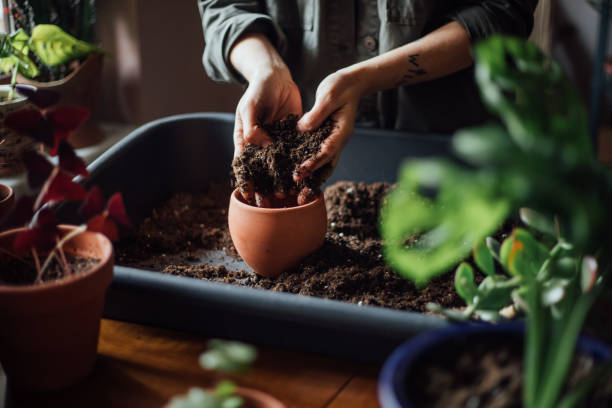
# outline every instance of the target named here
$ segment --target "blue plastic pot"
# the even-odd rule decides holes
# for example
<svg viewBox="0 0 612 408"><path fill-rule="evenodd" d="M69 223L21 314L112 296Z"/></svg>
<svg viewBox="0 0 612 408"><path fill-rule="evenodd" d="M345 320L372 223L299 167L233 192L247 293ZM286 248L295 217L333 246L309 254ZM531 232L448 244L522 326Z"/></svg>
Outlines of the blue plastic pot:
<svg viewBox="0 0 612 408"><path fill-rule="evenodd" d="M510 336L516 336L522 339L522 334L524 330L523 324L514 322L496 325L484 324L459 324L422 334L406 342L394 351L386 361L380 373L378 384L378 397L382 408L414 408L405 385L407 379L420 356L442 347L447 348L454 347L467 341L476 343L484 337L498 336L502 339L506 339ZM612 359L612 351L608 346L587 337L580 337L578 344L580 352L590 356L596 361L606 361Z"/></svg>

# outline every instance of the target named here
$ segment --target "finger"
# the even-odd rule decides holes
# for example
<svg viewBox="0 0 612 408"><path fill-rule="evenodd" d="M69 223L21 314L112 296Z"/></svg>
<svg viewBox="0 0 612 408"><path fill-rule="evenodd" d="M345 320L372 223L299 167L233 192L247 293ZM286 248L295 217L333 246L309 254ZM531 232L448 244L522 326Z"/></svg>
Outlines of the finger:
<svg viewBox="0 0 612 408"><path fill-rule="evenodd" d="M241 116L239 111L237 111L235 117L235 121L233 134L234 148L234 159L238 157L244 147L243 123L242 122Z"/></svg>
<svg viewBox="0 0 612 408"><path fill-rule="evenodd" d="M337 125L331 133L321 144L318 152L315 156L308 159L301 164L296 170L293 175L293 179L297 182L306 178L327 163L331 162L335 164L339 158L341 150L345 145L347 138L345 134L351 131L350 127L345 119L339 118L337 122Z"/></svg>
<svg viewBox="0 0 612 408"><path fill-rule="evenodd" d="M313 200L314 198L314 193L310 188L306 187L304 187L300 192L298 195L297 200L297 204L300 205L304 205Z"/></svg>
<svg viewBox="0 0 612 408"><path fill-rule="evenodd" d="M241 112L243 124L244 139L246 142L265 147L272 142L270 137L258 123L256 109L254 103L249 103L244 111Z"/></svg>
<svg viewBox="0 0 612 408"><path fill-rule="evenodd" d="M248 181L241 183L239 187L238 187L241 194L244 200L251 205L255 205L255 195L252 181Z"/></svg>
<svg viewBox="0 0 612 408"><path fill-rule="evenodd" d="M257 207L264 208L269 208L271 207L269 198L265 196L260 193L256 192L255 195L255 200Z"/></svg>
<svg viewBox="0 0 612 408"><path fill-rule="evenodd" d="M314 130L321 126L324 121L337 110L338 107L334 104L328 94L316 98L315 104L311 110L302 116L302 118L298 121L297 126L298 131L305 132Z"/></svg>

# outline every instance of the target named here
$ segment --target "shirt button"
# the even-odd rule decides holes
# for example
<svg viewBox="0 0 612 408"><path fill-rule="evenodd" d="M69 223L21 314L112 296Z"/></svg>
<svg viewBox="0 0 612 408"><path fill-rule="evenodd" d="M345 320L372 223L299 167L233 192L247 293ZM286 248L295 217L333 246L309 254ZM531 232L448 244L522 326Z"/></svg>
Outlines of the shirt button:
<svg viewBox="0 0 612 408"><path fill-rule="evenodd" d="M375 38L371 36L366 36L363 41L363 43L364 47L370 51L374 51L375 50L377 46L377 42Z"/></svg>

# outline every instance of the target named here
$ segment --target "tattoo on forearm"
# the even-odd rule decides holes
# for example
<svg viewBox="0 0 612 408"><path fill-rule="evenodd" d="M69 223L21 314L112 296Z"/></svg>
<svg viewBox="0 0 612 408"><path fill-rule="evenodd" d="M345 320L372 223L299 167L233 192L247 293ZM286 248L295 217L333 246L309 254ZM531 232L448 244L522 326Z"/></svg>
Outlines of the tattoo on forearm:
<svg viewBox="0 0 612 408"><path fill-rule="evenodd" d="M399 85L402 85L408 82L408 80L412 79L418 76L422 76L428 73L424 69L420 68L419 61L420 54L413 54L409 56L409 63L412 65L403 76L401 81L400 81Z"/></svg>

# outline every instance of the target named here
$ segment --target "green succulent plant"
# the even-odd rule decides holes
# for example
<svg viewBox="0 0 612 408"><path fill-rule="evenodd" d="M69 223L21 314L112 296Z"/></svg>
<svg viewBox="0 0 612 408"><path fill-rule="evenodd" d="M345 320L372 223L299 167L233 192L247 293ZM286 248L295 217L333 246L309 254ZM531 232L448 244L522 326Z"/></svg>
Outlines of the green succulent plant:
<svg viewBox="0 0 612 408"><path fill-rule="evenodd" d="M497 120L485 125L459 131L452 140L454 152L462 164L444 159L431 159L408 162L402 167L396 189L390 193L381 212L381 233L385 242L384 254L389 264L405 277L421 285L447 271L472 253L474 261L486 278L477 286L473 267L461 262L455 273L455 289L468 305L464 311L444 310L435 304L429 308L463 321L475 314L485 320L497 321L503 318L499 310L511 304L526 315L524 395L524 406L528 408L572 407L604 371L597 369L591 377L566 395L561 395L572 359L577 339L589 310L603 286L603 279L612 264L608 248L612 242L612 218L608 214L612 204L612 172L595 159L589 139L587 112L577 93L557 64L534 45L518 38L495 36L475 46L476 78L484 103ZM486 237L496 231L504 221L522 207L519 216L528 229L517 228L502 242Z"/></svg>
<svg viewBox="0 0 612 408"><path fill-rule="evenodd" d="M90 54L102 52L102 49L94 45L76 39L55 25L42 24L35 26L30 37L22 28L12 34L0 33L0 70L5 73L12 73L11 83L12 89L9 99L12 99L15 85L17 72L28 78L35 78L41 73L30 56L31 52L44 64L49 67L56 66L81 58Z"/></svg>

